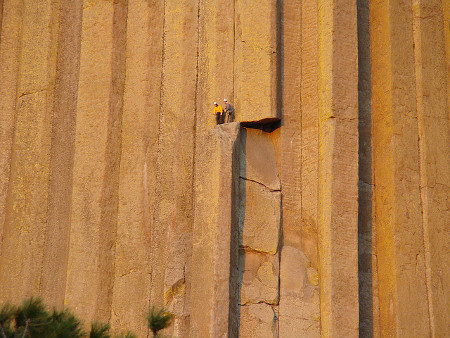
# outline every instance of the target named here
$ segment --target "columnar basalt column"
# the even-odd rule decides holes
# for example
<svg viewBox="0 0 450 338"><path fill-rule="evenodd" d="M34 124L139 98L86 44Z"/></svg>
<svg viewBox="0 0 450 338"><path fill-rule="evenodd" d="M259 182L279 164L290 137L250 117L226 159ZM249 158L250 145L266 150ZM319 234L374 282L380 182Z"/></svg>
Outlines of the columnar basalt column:
<svg viewBox="0 0 450 338"><path fill-rule="evenodd" d="M195 99L197 75L198 11L198 1L184 0L166 0L164 9L163 64L159 118L158 156L157 161L155 199L152 232L152 249L151 258L153 265L151 283L151 304L159 306L166 305L176 316L172 330L175 335L186 336L189 331L189 306L186 301L189 297L190 268L189 266L192 242L193 212L193 192L194 154Z"/></svg>
<svg viewBox="0 0 450 338"><path fill-rule="evenodd" d="M276 155L270 133L255 129L246 128L241 134L239 192L239 271L241 284L240 289L240 313L239 336L244 337L278 337L279 285L280 266L279 268L281 240L281 188L276 161Z"/></svg>
<svg viewBox="0 0 450 338"><path fill-rule="evenodd" d="M5 94L5 80L11 80L9 92L4 98L1 114L5 121L5 134L11 136L11 124L14 118L14 129L8 187L2 182L2 189L7 189L6 211L0 260L0 297L4 300L15 300L39 293L43 249L45 245L45 230L46 226L50 159L51 121L53 102L53 87L55 79L56 56L59 16L59 1L30 1L19 3L3 4L8 14L4 18L5 29L1 31L5 38L2 42L2 68L6 79L2 79L2 94ZM21 12L23 16L21 35L17 26L10 21L9 15L17 16L13 18L20 22ZM10 39L21 36L20 57L16 46ZM17 63L8 58L15 56L19 61L19 73L16 79ZM5 166L5 175L8 171L8 161L0 163ZM10 150L10 144L6 142L6 155ZM9 45L11 50L4 50Z"/></svg>
<svg viewBox="0 0 450 338"><path fill-rule="evenodd" d="M280 2L276 0L263 0L259 1L247 0L236 0L235 5L235 43L234 66L234 89L236 101L235 103L237 120L244 121L272 120L279 118L279 67L278 63L279 43L278 38Z"/></svg>
<svg viewBox="0 0 450 338"><path fill-rule="evenodd" d="M81 36L81 19L82 5L80 1L62 0L60 10L60 22L58 43L56 76L54 91L54 99L52 121L52 140L51 149L49 193L47 226L45 234L45 242L40 289L40 294L44 302L60 309L64 308L70 224L72 191L72 176L73 164L78 83Z"/></svg>
<svg viewBox="0 0 450 338"><path fill-rule="evenodd" d="M380 336L430 336L430 330L425 265L420 184L418 117L416 107L413 28L413 14L411 4L381 0L370 3L371 63L372 75L372 109L375 213L376 223L376 241L380 318Z"/></svg>
<svg viewBox="0 0 450 338"><path fill-rule="evenodd" d="M3 81L0 81L0 147L2 150L0 153L0 256L2 251L2 243L6 214L6 203L10 174L11 158L14 135L14 128L16 112L17 86L19 71L20 55L22 43L23 0L18 0L14 1L8 1L2 5L2 18L0 36L0 77Z"/></svg>
<svg viewBox="0 0 450 338"><path fill-rule="evenodd" d="M238 277L231 269L237 269L237 210L239 175L240 126L236 123L211 128L206 137L205 146L197 150L197 158L202 158L203 162L197 162L195 190L195 216L192 253L191 284L192 286L190 304L191 309L190 334L197 337L217 337L236 336L237 327L230 327L229 322L232 315L229 311L230 306L237 307L229 303L235 299L235 293L239 292L237 281L231 282L230 278Z"/></svg>
<svg viewBox="0 0 450 338"><path fill-rule="evenodd" d="M124 55L125 47L124 38L126 23L126 5L124 1L83 1L80 70L76 121L70 239L65 304L72 309L82 318L94 319L98 321L110 321L110 316L114 275L114 259L117 219L122 105L125 63Z"/></svg>
<svg viewBox="0 0 450 338"><path fill-rule="evenodd" d="M416 0L413 7L414 15L413 21L415 62L417 114L419 141L420 179L420 188L425 256L425 265L431 336L436 337L446 336L450 329L450 325L448 321L450 317L450 258L448 254L450 239L449 225L450 221L450 212L447 205L450 200L450 148L448 106L448 90L446 72L445 38L442 2L435 0Z"/></svg>
<svg viewBox="0 0 450 338"><path fill-rule="evenodd" d="M114 281L111 312L111 323L113 328L120 329L127 328L139 336L147 336L148 327L145 315L149 308L151 274L152 270L151 251L151 231L155 198L157 146L158 142L161 76L162 70L162 42L164 11L164 4L163 0L153 1L140 0L128 2L126 39L126 74L122 123L122 140L120 164L118 215Z"/></svg>
<svg viewBox="0 0 450 338"><path fill-rule="evenodd" d="M358 113L357 32L356 3L339 1L318 1L319 55L319 80L318 84L319 112L319 168L318 215L320 294L321 310L321 334L325 336L339 336L354 337L358 335L358 258L357 249L358 148Z"/></svg>
<svg viewBox="0 0 450 338"><path fill-rule="evenodd" d="M234 42L234 0L219 0L215 1L201 0L199 4L198 48L196 93L195 98L195 141L193 189L194 199L193 209L195 213L194 219L191 280L192 290L190 298L185 301L189 303L190 319L190 335L195 336L236 336L236 316L237 302L232 299L237 296L237 292L229 291L238 284L229 265L237 266L237 249L231 248L238 243L233 237L231 228L236 221L235 213L237 209L230 203L235 203L235 180L229 175L234 175L234 149L237 145L237 136L240 128L235 124L215 128L216 120L213 111L213 101L223 106L223 99L227 98L230 103L234 104L233 72ZM218 186L219 191L215 192L210 188ZM205 250L213 250L206 254ZM204 217L210 217L210 222ZM211 196L211 205L208 201ZM221 163L217 166L216 161Z"/></svg>

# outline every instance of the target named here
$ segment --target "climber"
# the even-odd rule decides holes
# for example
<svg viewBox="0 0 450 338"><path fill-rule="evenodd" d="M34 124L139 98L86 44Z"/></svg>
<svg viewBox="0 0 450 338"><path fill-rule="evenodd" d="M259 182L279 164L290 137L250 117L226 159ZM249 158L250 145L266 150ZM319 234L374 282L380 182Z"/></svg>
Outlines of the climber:
<svg viewBox="0 0 450 338"><path fill-rule="evenodd" d="M224 99L224 109L225 119L225 123L228 123L233 122L233 110L232 106L228 103L227 99Z"/></svg>
<svg viewBox="0 0 450 338"><path fill-rule="evenodd" d="M217 125L222 124L224 121L224 114L223 110L221 106L216 103L218 102L214 102L214 113L216 116L216 121Z"/></svg>

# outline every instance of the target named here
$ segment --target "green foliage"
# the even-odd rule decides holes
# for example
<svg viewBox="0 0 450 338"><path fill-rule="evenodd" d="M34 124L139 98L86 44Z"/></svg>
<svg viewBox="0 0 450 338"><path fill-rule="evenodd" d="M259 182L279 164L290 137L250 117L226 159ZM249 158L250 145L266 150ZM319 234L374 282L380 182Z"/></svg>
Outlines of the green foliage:
<svg viewBox="0 0 450 338"><path fill-rule="evenodd" d="M174 317L174 315L163 308L158 310L153 306L152 307L147 317L149 327L155 336L157 335L158 331L168 327L171 323Z"/></svg>
<svg viewBox="0 0 450 338"><path fill-rule="evenodd" d="M84 337L85 333L82 329L82 323L72 314L67 310L60 312L53 309L53 313L49 317L49 321L47 327L46 337L53 338L77 338Z"/></svg>
<svg viewBox="0 0 450 338"><path fill-rule="evenodd" d="M110 338L109 332L110 326L109 324L103 324L95 322L91 324L91 332L90 330L89 338Z"/></svg>
<svg viewBox="0 0 450 338"><path fill-rule="evenodd" d="M111 338L109 333L110 325L106 324L92 323L90 333L84 332L82 328L82 322L78 319L68 310L58 311L55 309L50 313L47 311L45 306L40 299L34 298L29 298L24 301L22 305L17 307L9 304L4 305L0 310L0 338L23 338L27 337L40 338L79 338L83 337L98 338ZM115 337L119 338L136 338L136 336L129 332Z"/></svg>
<svg viewBox="0 0 450 338"><path fill-rule="evenodd" d="M48 324L48 318L49 316L44 305L41 300L32 297L25 300L22 305L17 308L15 314L14 313L15 329L16 333L23 337L44 337Z"/></svg>

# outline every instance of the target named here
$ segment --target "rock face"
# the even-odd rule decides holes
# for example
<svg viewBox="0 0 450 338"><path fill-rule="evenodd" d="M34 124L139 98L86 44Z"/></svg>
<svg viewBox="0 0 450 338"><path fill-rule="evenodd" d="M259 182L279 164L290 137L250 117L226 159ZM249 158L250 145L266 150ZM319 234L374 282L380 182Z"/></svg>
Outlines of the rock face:
<svg viewBox="0 0 450 338"><path fill-rule="evenodd" d="M396 1L250 0L0 0L0 303L21 301L24 297L40 296L48 305L71 309L84 320L110 322L114 330L130 329L141 337L149 336L145 315L151 305L166 306L176 317L165 333L177 337L270 337L445 336L450 330L450 229L450 2L437 0ZM235 122L216 127L211 103L227 98L235 110Z"/></svg>

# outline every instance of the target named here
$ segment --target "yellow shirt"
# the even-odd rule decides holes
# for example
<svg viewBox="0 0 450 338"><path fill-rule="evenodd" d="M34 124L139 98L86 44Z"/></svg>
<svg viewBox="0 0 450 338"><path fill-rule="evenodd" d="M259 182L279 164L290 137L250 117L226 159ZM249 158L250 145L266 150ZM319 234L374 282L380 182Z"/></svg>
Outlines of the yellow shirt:
<svg viewBox="0 0 450 338"><path fill-rule="evenodd" d="M214 114L219 113L223 113L223 110L221 106L219 105L218 105L214 107Z"/></svg>

